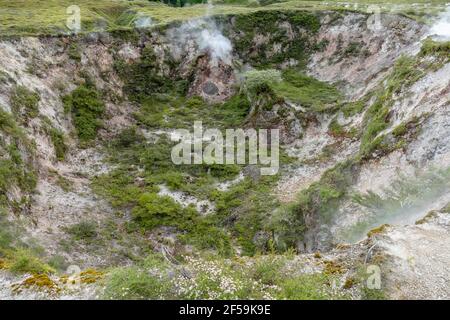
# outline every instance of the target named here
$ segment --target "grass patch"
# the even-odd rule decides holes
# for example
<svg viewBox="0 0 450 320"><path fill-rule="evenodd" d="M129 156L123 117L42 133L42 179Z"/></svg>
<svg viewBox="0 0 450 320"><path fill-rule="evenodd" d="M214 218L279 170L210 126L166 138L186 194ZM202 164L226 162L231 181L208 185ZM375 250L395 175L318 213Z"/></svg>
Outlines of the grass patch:
<svg viewBox="0 0 450 320"><path fill-rule="evenodd" d="M276 94L312 110L318 112L326 111L335 106L342 98L341 93L333 86L305 75L295 70L290 69L283 72L283 81L273 85L273 89Z"/></svg>
<svg viewBox="0 0 450 320"><path fill-rule="evenodd" d="M332 298L329 291L330 284L330 278L323 274L314 274L310 275L305 275L285 280L281 285L281 291L278 296L279 299L298 300L327 300Z"/></svg>
<svg viewBox="0 0 450 320"><path fill-rule="evenodd" d="M66 143L65 145L65 140L64 135L62 131L55 128L51 128L49 132L52 143L53 144L56 157L59 161L63 161L65 158L66 153L68 149Z"/></svg>
<svg viewBox="0 0 450 320"><path fill-rule="evenodd" d="M48 264L44 263L29 250L19 249L12 255L12 258L9 263L9 268L8 268L11 272L18 273L45 274L53 273L54 269L49 266Z"/></svg>
<svg viewBox="0 0 450 320"><path fill-rule="evenodd" d="M150 255L140 265L133 267L113 269L108 275L106 281L106 286L104 292L104 298L109 299L132 300L155 299L169 299L174 297L174 289L169 278L167 273L168 265L162 256L156 255ZM148 272L149 269L153 271Z"/></svg>
<svg viewBox="0 0 450 320"><path fill-rule="evenodd" d="M207 104L199 97L184 98L173 95L158 95L146 98L144 100L139 111L133 115L140 124L150 128L161 129L165 128L170 129L186 128L192 129L194 121L202 121L204 127L234 128L240 127L250 110L250 104L245 95L238 94L221 104Z"/></svg>
<svg viewBox="0 0 450 320"><path fill-rule="evenodd" d="M422 44L421 50L419 54L419 56L435 56L444 59L445 61L449 61L450 59L450 41L445 42L437 41L433 41L432 39L428 38L427 38Z"/></svg>

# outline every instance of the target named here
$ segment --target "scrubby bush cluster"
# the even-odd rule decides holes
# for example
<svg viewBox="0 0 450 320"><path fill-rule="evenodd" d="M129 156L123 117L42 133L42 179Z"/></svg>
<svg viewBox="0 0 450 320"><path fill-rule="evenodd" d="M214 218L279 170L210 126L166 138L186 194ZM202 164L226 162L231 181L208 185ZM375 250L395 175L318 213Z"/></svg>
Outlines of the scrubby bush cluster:
<svg viewBox="0 0 450 320"><path fill-rule="evenodd" d="M65 111L72 114L73 118L73 123L77 131L78 137L82 143L86 143L96 138L98 129L103 125L101 119L105 110L105 106L100 94L92 85L86 85L88 84L80 86L68 95L63 98Z"/></svg>
<svg viewBox="0 0 450 320"><path fill-rule="evenodd" d="M40 96L39 93L30 90L23 86L16 86L11 94L10 100L11 108L14 114L20 119L26 121L29 119L37 117L39 113L38 105L40 100Z"/></svg>

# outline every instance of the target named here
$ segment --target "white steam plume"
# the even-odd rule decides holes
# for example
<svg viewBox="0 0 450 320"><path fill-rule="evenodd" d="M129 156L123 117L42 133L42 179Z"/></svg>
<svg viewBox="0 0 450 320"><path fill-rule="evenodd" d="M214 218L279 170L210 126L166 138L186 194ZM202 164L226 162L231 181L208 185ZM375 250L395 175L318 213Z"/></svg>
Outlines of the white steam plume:
<svg viewBox="0 0 450 320"><path fill-rule="evenodd" d="M134 22L135 27L141 29L150 27L153 23L151 17L143 15L139 15Z"/></svg>
<svg viewBox="0 0 450 320"><path fill-rule="evenodd" d="M213 5L208 4L206 16L201 18L189 21L176 28L169 30L167 35L172 44L172 52L176 58L178 56L183 52L183 48L193 43L197 46L200 51L208 52L211 58L211 64L217 66L219 61L229 65L231 64L232 50L232 45L230 40L224 36L214 20L209 17Z"/></svg>
<svg viewBox="0 0 450 320"><path fill-rule="evenodd" d="M432 26L430 31L430 35L435 37L437 40L441 39L445 41L446 41L450 40L450 5L448 5L446 10L444 13L440 14L438 19Z"/></svg>

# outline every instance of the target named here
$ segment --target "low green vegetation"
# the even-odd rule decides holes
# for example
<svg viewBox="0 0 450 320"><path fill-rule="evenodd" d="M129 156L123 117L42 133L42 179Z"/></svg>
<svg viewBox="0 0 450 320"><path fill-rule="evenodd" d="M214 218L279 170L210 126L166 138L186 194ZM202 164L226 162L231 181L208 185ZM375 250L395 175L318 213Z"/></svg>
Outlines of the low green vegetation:
<svg viewBox="0 0 450 320"><path fill-rule="evenodd" d="M92 85L86 84L80 86L68 95L63 97L65 112L73 114L73 123L77 131L78 138L80 139L80 143L85 145L95 139L98 130L102 125L101 119L105 109L105 107L100 94Z"/></svg>
<svg viewBox="0 0 450 320"><path fill-rule="evenodd" d="M2 205L0 207L0 227L1 225L0 232L0 255L2 258L7 254L8 250L10 250L14 247L16 247L18 243L18 239L15 235L17 231L14 225L9 222L7 218L7 212Z"/></svg>
<svg viewBox="0 0 450 320"><path fill-rule="evenodd" d="M281 82L282 81L281 72L275 69L267 69L265 70L252 70L245 73L245 77L244 90L251 99L257 99L259 95L265 92L270 92L273 86Z"/></svg>
<svg viewBox="0 0 450 320"><path fill-rule="evenodd" d="M64 135L62 131L55 128L51 128L49 132L51 140L53 144L55 152L56 158L60 161L64 161L67 150L67 144L66 146Z"/></svg>
<svg viewBox="0 0 450 320"><path fill-rule="evenodd" d="M11 254L11 258L10 263L8 268L11 272L18 273L44 274L53 273L54 269L49 266L49 265L45 263L30 250L20 249Z"/></svg>
<svg viewBox="0 0 450 320"><path fill-rule="evenodd" d="M180 262L184 269L182 273L160 255L152 255L136 266L114 269L105 280L106 284L105 298L114 299L287 299L302 300L313 299L317 300L326 299L344 299L350 296L345 290L338 293L332 286L337 277L323 273L307 274L299 274L286 271L291 258L287 256L260 256L250 259L243 258L230 260L207 257L198 258L186 257ZM189 273L189 278L183 275Z"/></svg>
<svg viewBox="0 0 450 320"><path fill-rule="evenodd" d="M215 191L212 195L211 199L215 201L217 213L216 217L220 226L224 227L230 231L233 237L239 245L243 255L247 255L251 256L259 252L268 252L270 249L270 242L273 241L272 236L271 229L267 227L267 216L280 204L272 194L272 191L279 177L277 176L263 176L258 179L247 178L225 191Z"/></svg>
<svg viewBox="0 0 450 320"><path fill-rule="evenodd" d="M13 116L7 112L0 109L0 131L3 135L0 138L0 155L3 155L0 159L0 205L12 205L15 207L20 207L21 203L13 203L7 199L6 195L8 191L12 186L16 185L25 193L34 191L36 183L36 175L31 161L34 155L34 145L29 141L24 132L19 126ZM9 143L7 137L11 138Z"/></svg>
<svg viewBox="0 0 450 320"><path fill-rule="evenodd" d="M68 50L68 54L69 58L77 62L80 62L81 60L81 53L77 43L75 42L73 42L69 45Z"/></svg>
<svg viewBox="0 0 450 320"><path fill-rule="evenodd" d="M75 240L93 241L97 236L98 234L97 229L97 225L95 222L89 221L83 221L66 228L66 232L73 236Z"/></svg>
<svg viewBox="0 0 450 320"><path fill-rule="evenodd" d="M335 118L330 122L329 127L329 131L333 136L337 137L341 137L346 135L346 132L343 126L338 122L337 118Z"/></svg>
<svg viewBox="0 0 450 320"><path fill-rule="evenodd" d="M39 94L30 90L23 86L16 86L13 90L11 94L10 101L11 108L16 117L22 121L28 121L29 119L37 117L39 114L38 103L39 105L40 98Z"/></svg>
<svg viewBox="0 0 450 320"><path fill-rule="evenodd" d="M376 92L374 102L368 108L364 116L363 125L363 130L361 134L360 155L361 159L368 159L376 155L386 154L400 148L404 147L406 143L414 139L420 132L420 124L428 116L415 117L406 123L400 124L398 128L394 128L391 135L381 133L390 127L391 109L395 101L395 96L415 83L423 77L428 72L438 69L443 63L442 59L432 60L428 59L424 59L424 54L420 54L416 57L402 56L395 63L393 70ZM435 49L426 49L427 47L436 48L432 41L426 40L424 44L425 52L432 51ZM366 102L369 97L364 97L360 103ZM439 49L439 44L435 46Z"/></svg>
<svg viewBox="0 0 450 320"><path fill-rule="evenodd" d="M419 55L422 56L436 56L443 59L445 63L450 60L450 41L445 42L439 41L433 41L432 39L428 38L423 42Z"/></svg>
<svg viewBox="0 0 450 320"><path fill-rule="evenodd" d="M130 268L116 269L108 275L108 280L104 296L108 299L133 300L142 300L153 299L151 300L167 299L171 298L168 280L161 277L161 276L154 274L150 274L136 267L128 267Z"/></svg>
<svg viewBox="0 0 450 320"><path fill-rule="evenodd" d="M5 111L1 107L0 112L0 129L2 133L10 136L15 139L19 140L24 141L26 140L26 136L22 129L17 123L13 116L9 113Z"/></svg>
<svg viewBox="0 0 450 320"><path fill-rule="evenodd" d="M199 97L186 98L167 95L157 95L144 100L139 110L134 115L139 124L144 125L149 128L168 129L172 129L185 128L192 129L194 121L201 120L204 127L209 127L232 128L238 127L242 124L250 109L250 103L244 95L235 95L222 104L207 104Z"/></svg>
<svg viewBox="0 0 450 320"><path fill-rule="evenodd" d="M106 287L104 293L105 298L110 299L133 300L156 299L170 299L174 297L175 293L174 289L171 285L168 275L168 263L162 256L153 254L144 259L138 266L128 267L113 269L108 275L106 279ZM148 268L153 272L147 272Z"/></svg>
<svg viewBox="0 0 450 320"><path fill-rule="evenodd" d="M166 185L173 190L180 190L204 200L213 189L215 182L233 177L239 172L233 166L195 165L175 166L171 160L171 149L174 143L170 141L163 134L155 144L147 144L143 138L135 133L131 134L127 131L127 137L134 136L138 138L132 142L120 138L110 146L113 163L119 164L119 168L109 174L96 178L93 182L94 190L110 199L111 203L119 209L132 208L133 222L130 226L130 230L145 230L150 231L161 225L172 227L185 235L180 235L180 240L192 243L201 248L214 248L225 255L231 251L228 236L215 225L213 220L208 217L202 217L193 206L184 208L170 197L158 195L159 185ZM129 170L136 165L143 167L143 172ZM140 179L141 183L135 184Z"/></svg>
<svg viewBox="0 0 450 320"><path fill-rule="evenodd" d="M281 292L279 293L277 298L281 299L296 300L326 300L333 299L333 294L329 291L329 286L330 278L323 274L313 274L311 275L305 275L289 279L287 279L282 283Z"/></svg>
<svg viewBox="0 0 450 320"><path fill-rule="evenodd" d="M279 95L284 97L288 100L299 103L302 106L317 112L327 111L329 109L334 107L342 97L341 93L332 85L320 81L292 69L289 69L283 72L283 81L274 85L274 91Z"/></svg>
<svg viewBox="0 0 450 320"><path fill-rule="evenodd" d="M340 110L346 118L350 117L360 113L365 109L367 102L367 97L364 98L360 100L348 102L344 103L340 108Z"/></svg>
<svg viewBox="0 0 450 320"><path fill-rule="evenodd" d="M66 153L68 149L66 142L66 139L63 132L60 130L54 127L49 118L45 117L42 117L43 124L43 128L44 130L50 138L51 142L52 142L57 160L62 161L65 159Z"/></svg>
<svg viewBox="0 0 450 320"><path fill-rule="evenodd" d="M354 138L358 136L358 129L354 127L348 128L344 125L341 125L338 120L336 116L335 118L333 118L329 125L329 134L337 138ZM325 150L322 151L326 151L326 148Z"/></svg>
<svg viewBox="0 0 450 320"><path fill-rule="evenodd" d="M250 71L245 74L245 90L251 101L261 101L263 96L267 100L266 105L270 108L278 101L284 99L299 104L310 111L320 112L334 110L337 106L342 97L341 93L332 85L320 81L308 76L296 69L288 69L282 72L272 69L254 70Z"/></svg>
<svg viewBox="0 0 450 320"><path fill-rule="evenodd" d="M441 211L445 213L450 213L450 202L448 203L447 204Z"/></svg>
<svg viewBox="0 0 450 320"><path fill-rule="evenodd" d="M25 242L18 236L24 233L23 228L17 222L8 220L7 212L0 202L0 269L7 269L15 273L34 273L39 274L46 273L50 273L54 271L49 265L44 262L42 248L41 248L32 242Z"/></svg>

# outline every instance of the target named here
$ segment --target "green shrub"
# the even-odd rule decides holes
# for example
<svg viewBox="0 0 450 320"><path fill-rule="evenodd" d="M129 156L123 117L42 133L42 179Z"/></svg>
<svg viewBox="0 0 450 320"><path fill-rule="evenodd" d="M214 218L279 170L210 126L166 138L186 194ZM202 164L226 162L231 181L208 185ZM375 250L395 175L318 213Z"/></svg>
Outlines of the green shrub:
<svg viewBox="0 0 450 320"><path fill-rule="evenodd" d="M181 221L185 221L187 218L186 213L190 215L197 213L195 212L185 210L169 196L160 196L154 193L143 193L138 200L137 206L132 210L133 217L139 224L147 229L152 229L161 225L179 225Z"/></svg>
<svg viewBox="0 0 450 320"><path fill-rule="evenodd" d="M68 48L68 52L69 58L75 61L80 62L81 60L81 53L77 43L73 42L73 44L72 42Z"/></svg>
<svg viewBox="0 0 450 320"><path fill-rule="evenodd" d="M397 137L404 136L402 135L406 134L408 130L405 123L402 123L396 127L392 132L393 135Z"/></svg>
<svg viewBox="0 0 450 320"><path fill-rule="evenodd" d="M281 282L286 275L283 275L280 271L283 266L284 266L285 262L281 258L274 256L269 255L268 257L263 257L259 259L253 267L251 271L251 275L254 280L260 282L265 285L276 285Z"/></svg>
<svg viewBox="0 0 450 320"><path fill-rule="evenodd" d="M13 137L18 139L23 140L25 139L25 135L23 131L17 124L17 123L14 118L11 114L5 111L0 107L0 131Z"/></svg>
<svg viewBox="0 0 450 320"><path fill-rule="evenodd" d="M365 300L387 300L387 297L385 292L381 289L370 289L365 286L363 286L362 289L362 299Z"/></svg>
<svg viewBox="0 0 450 320"><path fill-rule="evenodd" d="M66 153L68 148L65 142L64 134L62 131L52 127L49 130L49 134L53 145L54 147L56 157L59 161L63 161L65 158Z"/></svg>
<svg viewBox="0 0 450 320"><path fill-rule="evenodd" d="M272 86L275 93L280 96L285 98L293 102L300 103L303 107L311 108L315 111L321 112L333 107L337 104L342 97L341 93L333 86L331 85L308 76L294 69L289 69L283 72L283 81L275 84Z"/></svg>
<svg viewBox="0 0 450 320"><path fill-rule="evenodd" d="M9 270L15 273L25 273L40 274L44 274L53 273L55 270L48 265L44 263L30 251L23 249L19 249L12 254L10 259L11 259Z"/></svg>
<svg viewBox="0 0 450 320"><path fill-rule="evenodd" d="M214 217L210 217L198 217L190 223L185 223L185 234L180 235L180 239L189 244L193 245L200 250L215 250L221 256L228 257L232 255L233 251L230 235L218 225ZM196 210L190 209L196 213Z"/></svg>
<svg viewBox="0 0 450 320"><path fill-rule="evenodd" d="M95 139L98 130L102 125L101 118L105 110L105 106L98 91L93 87L85 85L81 85L69 95L63 97L64 107L66 112L71 112L73 116L74 125L77 131L78 136L81 142L85 143Z"/></svg>
<svg viewBox="0 0 450 320"><path fill-rule="evenodd" d="M115 146L119 147L120 148L128 148L135 144L137 144L145 142L145 137L137 131L136 127L131 127L123 130L118 136L115 140Z"/></svg>
<svg viewBox="0 0 450 320"><path fill-rule="evenodd" d="M64 257L60 255L54 255L56 256L52 256L47 262L50 267L58 271L65 271L69 265Z"/></svg>
<svg viewBox="0 0 450 320"><path fill-rule="evenodd" d="M3 134L11 137L11 143L4 146L9 157L3 157L0 161L0 197L10 188L12 184L16 184L24 191L29 191L33 190L36 184L36 175L31 163L30 162L26 163L22 158L22 154L25 150L31 159L34 151L32 143L29 141L24 132L18 125L12 115L0 108L0 130ZM0 205L2 201L0 198Z"/></svg>
<svg viewBox="0 0 450 320"><path fill-rule="evenodd" d="M430 38L427 38L423 43L419 55L422 56L428 56L432 55L445 58L450 61L450 41L444 42L438 41L434 41Z"/></svg>
<svg viewBox="0 0 450 320"><path fill-rule="evenodd" d="M4 195L9 188L14 184L20 187L22 191L27 192L34 190L37 182L36 174L31 161L26 161L22 158L25 151L30 160L34 154L34 150L32 144L27 138L24 132L17 124L13 117L8 113L0 109L0 130L5 134L11 137L11 144L4 144L6 154L0 161L0 196Z"/></svg>
<svg viewBox="0 0 450 320"><path fill-rule="evenodd" d="M86 240L88 241L92 240L97 237L98 234L97 229L97 225L95 222L87 221L83 221L81 222L73 225L69 227L68 227L66 231L70 234L77 240Z"/></svg>
<svg viewBox="0 0 450 320"><path fill-rule="evenodd" d="M108 276L104 293L104 298L109 299L135 300L152 299L166 299L171 298L171 282L160 274L156 275L150 274L147 272L136 267L131 267L129 268L122 268L114 269Z"/></svg>
<svg viewBox="0 0 450 320"><path fill-rule="evenodd" d="M38 106L40 99L40 95L36 92L31 91L23 86L16 86L11 94L10 100L11 108L14 114L20 117L23 116L25 120L39 116L39 110Z"/></svg>
<svg viewBox="0 0 450 320"><path fill-rule="evenodd" d="M323 274L312 274L310 275L304 275L294 278L290 278L281 283L281 291L278 296L279 299L298 300L327 300L333 297L331 293L332 289L329 277Z"/></svg>
<svg viewBox="0 0 450 320"><path fill-rule="evenodd" d="M273 69L268 69L266 70L252 70L245 73L245 83L244 87L246 91L249 96L255 97L259 94L266 92L271 92L271 87L275 84L281 82L281 72L277 70Z"/></svg>
<svg viewBox="0 0 450 320"><path fill-rule="evenodd" d="M134 180L133 176L131 176L129 172L125 170L121 170L117 169L108 174L96 177L92 180L92 187L94 191L110 200L112 205L117 208L134 206L139 198L140 195L143 191L137 186L133 184Z"/></svg>

